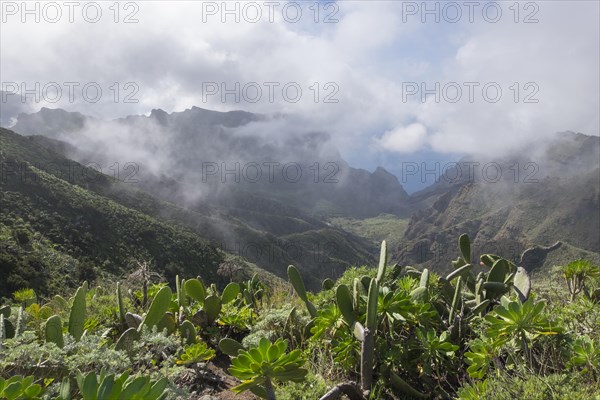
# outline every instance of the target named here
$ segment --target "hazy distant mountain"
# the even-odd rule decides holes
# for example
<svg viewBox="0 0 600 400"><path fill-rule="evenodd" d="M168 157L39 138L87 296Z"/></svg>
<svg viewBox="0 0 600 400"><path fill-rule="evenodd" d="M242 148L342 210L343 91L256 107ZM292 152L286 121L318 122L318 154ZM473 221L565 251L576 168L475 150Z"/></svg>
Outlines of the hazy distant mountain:
<svg viewBox="0 0 600 400"><path fill-rule="evenodd" d="M20 94L0 90L0 127L8 127L14 124L19 114L33 111L31 104L27 100L22 98Z"/></svg>
<svg viewBox="0 0 600 400"><path fill-rule="evenodd" d="M205 202L235 207L242 203L248 206L248 197L264 199L251 207L257 211L272 210L274 201L281 203L280 207L298 209L307 214L323 216L342 215L363 217L374 216L384 213L408 216L409 211L406 205L408 196L395 176L380 168L372 173L350 167L333 147L327 134L320 132L268 132L283 116L267 116L240 111L218 112L194 107L182 112L167 113L161 110L152 110L149 116L132 116L112 121L101 121L75 113L44 108L33 114L21 114L13 130L26 135L41 135L65 141L78 150L69 151L68 156L82 162L94 162L108 166L117 161L121 163L134 162L140 167L136 174L142 188L163 198L192 206Z"/></svg>
<svg viewBox="0 0 600 400"><path fill-rule="evenodd" d="M133 259L152 259L160 271L170 276L179 272L191 275L201 275L212 281L219 280L215 275L224 256L241 258L234 263L243 267L247 260L276 275L285 276L286 266L292 263L302 270L310 288L319 288L322 278L339 276L348 266L373 261L374 248L367 240L334 227L274 200L248 198L249 206L261 203L273 206L270 213L264 210L258 212L240 202L237 207L202 204L190 209L160 200L153 196L109 175L104 175L65 157L60 153L72 151L71 145L41 136L26 137L5 129L0 129L0 201L2 205L0 232L10 237L24 237L24 243L7 241L0 248L0 261L4 275L0 280L10 286L0 288L0 296L23 285L51 291L62 285L92 273L94 267L101 267L102 273L121 274ZM60 266L48 261L50 255L59 261Z"/></svg>
<svg viewBox="0 0 600 400"><path fill-rule="evenodd" d="M371 172L353 168L341 158L325 132L277 132L278 122L287 117L281 115L269 116L237 111L223 113L194 107L182 112L167 113L156 109L147 116L133 116L111 121L104 121L65 111L45 109L33 114L21 114L14 130L22 134L37 135L33 141L83 163L93 162L110 175L115 161L122 170L127 161L134 161L138 169L122 171L122 181L131 172L138 183L126 186L140 188L156 197L185 207L186 211L155 211L189 226L203 236L229 247L249 248L269 242L276 243L276 257L250 253L250 260L281 276L287 264L296 263L306 270L313 286L324 276L338 276L347 265L363 263L377 255L373 232L376 223L389 224L389 220L374 218L384 213L410 219L401 243L391 251L392 258L402 264L425 265L441 270L449 268L449 261L457 257L456 240L462 232L472 237L475 256L485 252L498 253L517 260L524 249L533 245L550 245L560 240L565 245L548 256L547 264L563 262L580 256L599 260L600 238L600 138L568 132L557 134L554 140L505 159L496 159L492 154L483 158L464 158L449 169L430 187L408 196L394 175L381 168ZM356 227L352 234L331 225L332 217ZM289 260L290 249L297 245L302 249L295 259ZM326 268L321 259L324 242L328 247ZM262 169L260 178L255 180L257 167ZM363 224L352 222L365 219Z"/></svg>
<svg viewBox="0 0 600 400"><path fill-rule="evenodd" d="M557 134L553 140L529 151L529 156L517 156L507 160L489 159L485 160L465 159L456 167L464 172L462 179L451 179L460 175L450 170L445 178L423 191L413 194L411 201L422 208L411 217L405 236L406 242L395 250L403 264L448 265L448 261L457 256L456 239L461 233L468 233L473 240L476 255L486 252L498 253L518 261L520 253L531 245L549 245L561 240L564 246L548 255L547 264L563 263L581 256L599 260L600 236L600 137L567 132ZM471 176L466 173L470 164L473 168Z"/></svg>

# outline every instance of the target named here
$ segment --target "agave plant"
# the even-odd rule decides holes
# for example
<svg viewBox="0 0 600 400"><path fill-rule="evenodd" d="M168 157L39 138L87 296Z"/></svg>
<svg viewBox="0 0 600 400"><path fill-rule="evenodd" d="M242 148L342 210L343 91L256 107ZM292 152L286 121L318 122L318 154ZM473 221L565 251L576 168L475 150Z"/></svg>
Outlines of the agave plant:
<svg viewBox="0 0 600 400"><path fill-rule="evenodd" d="M203 342L199 342L194 344L185 346L184 351L176 362L179 365L188 365L210 360L215 357L216 353L215 350L207 346L207 344Z"/></svg>
<svg viewBox="0 0 600 400"><path fill-rule="evenodd" d="M308 371L302 367L305 361L300 350L296 350L286 353L287 347L287 342L280 339L273 343L264 337L259 343L259 347L239 351L236 357L232 359L232 366L228 371L243 382L232 389L236 394L248 390L262 398L270 400L275 400L273 381L287 382L285 381L299 382L303 381Z"/></svg>

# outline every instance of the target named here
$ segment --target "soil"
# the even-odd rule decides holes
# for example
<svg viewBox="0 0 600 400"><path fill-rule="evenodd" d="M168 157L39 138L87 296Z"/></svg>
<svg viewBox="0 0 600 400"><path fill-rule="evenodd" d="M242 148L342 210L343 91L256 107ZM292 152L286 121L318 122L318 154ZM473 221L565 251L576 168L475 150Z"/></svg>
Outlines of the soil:
<svg viewBox="0 0 600 400"><path fill-rule="evenodd" d="M230 365L228 356L221 355L210 362L206 364L199 364L193 368L188 368L187 373L182 376L177 382L178 386L188 388L192 394L185 400L256 400L260 398L249 392L245 392L238 394L233 393L230 389L240 384L240 381L226 372Z"/></svg>

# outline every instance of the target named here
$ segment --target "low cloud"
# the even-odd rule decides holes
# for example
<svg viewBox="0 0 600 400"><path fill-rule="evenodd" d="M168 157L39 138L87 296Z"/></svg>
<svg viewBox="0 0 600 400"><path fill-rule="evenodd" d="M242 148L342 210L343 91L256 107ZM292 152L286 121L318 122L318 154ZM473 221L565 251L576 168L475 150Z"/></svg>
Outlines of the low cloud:
<svg viewBox="0 0 600 400"><path fill-rule="evenodd" d="M481 18L481 8L476 10L474 23L467 21L466 9L462 20L454 24L430 16L406 15L404 2L372 1L337 2L328 9L322 8L316 24L309 4L303 4L303 18L297 23L288 22L277 7L272 23L265 17L258 22L234 21L231 15L224 24L218 14L204 20L203 2L137 2L136 24L115 23L108 8L100 22L92 24L76 19L75 23L21 22L17 15L3 23L0 41L2 82L25 82L30 90L35 84L79 82L74 102L64 94L57 102L37 101L34 106L60 107L98 117L115 118L131 114L143 114L157 107L173 113L194 106L222 111L238 109L267 114L281 113L292 117L274 122L273 129L264 130L278 136L296 134L299 130L327 132L344 156L348 154L353 165L370 164L368 157L377 158L377 153L404 154L425 149L443 153L475 154L491 150L504 154L548 138L556 131L571 130L597 135L599 130L599 36L597 18L600 5L596 2L537 2L536 23L522 23L531 10L522 9L517 19L506 3L498 3L503 10L502 19L495 24ZM89 81L99 84L103 94L97 103L84 100L79 92ZM259 99L247 98L253 85L263 88ZM220 91L207 96L207 84L216 83ZM299 88L303 94L297 99L285 98L284 87L290 97ZM376 151L364 153L363 146L377 142ZM494 91L500 86L502 98L495 102ZM324 23L324 17L331 15L339 22ZM470 87L474 87L474 100L469 99ZM456 86L463 92L456 100Z"/></svg>
<svg viewBox="0 0 600 400"><path fill-rule="evenodd" d="M376 143L384 150L402 153L412 153L421 150L427 139L426 133L427 135L426 127L418 122L405 127L403 126L397 127L390 131L386 131L380 139L376 139Z"/></svg>

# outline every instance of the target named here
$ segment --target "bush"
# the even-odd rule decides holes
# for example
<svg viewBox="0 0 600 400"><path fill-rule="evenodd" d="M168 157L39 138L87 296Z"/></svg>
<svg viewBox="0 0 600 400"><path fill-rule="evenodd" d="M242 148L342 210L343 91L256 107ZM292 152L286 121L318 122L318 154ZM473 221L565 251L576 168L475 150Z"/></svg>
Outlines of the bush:
<svg viewBox="0 0 600 400"><path fill-rule="evenodd" d="M549 400L600 399L600 385L596 383L592 384L582 380L575 375L567 374L554 374L542 376L528 372L518 374L509 374L505 373L493 378L489 378L483 382L465 386L458 391L458 398L462 400L512 400L516 399L539 400Z"/></svg>

